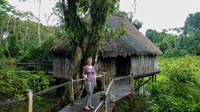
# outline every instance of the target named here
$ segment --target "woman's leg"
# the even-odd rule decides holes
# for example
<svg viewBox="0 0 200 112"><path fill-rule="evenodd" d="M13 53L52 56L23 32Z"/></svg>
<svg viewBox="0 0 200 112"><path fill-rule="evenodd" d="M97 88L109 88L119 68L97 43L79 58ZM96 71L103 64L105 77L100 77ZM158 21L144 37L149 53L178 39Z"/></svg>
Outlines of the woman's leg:
<svg viewBox="0 0 200 112"><path fill-rule="evenodd" d="M91 101L93 92L94 88L93 90L94 86L93 82L86 81L86 83L85 88L87 93L86 98L86 105L88 108L91 104Z"/></svg>
<svg viewBox="0 0 200 112"><path fill-rule="evenodd" d="M94 82L92 80L91 85L91 92L90 90L91 94L89 107L90 106L91 106L92 95L94 90Z"/></svg>

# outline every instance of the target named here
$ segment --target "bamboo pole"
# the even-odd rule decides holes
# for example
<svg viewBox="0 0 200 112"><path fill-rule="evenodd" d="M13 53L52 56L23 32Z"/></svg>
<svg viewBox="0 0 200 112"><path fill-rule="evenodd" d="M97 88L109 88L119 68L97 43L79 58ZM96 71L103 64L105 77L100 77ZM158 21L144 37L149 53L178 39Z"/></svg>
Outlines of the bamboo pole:
<svg viewBox="0 0 200 112"><path fill-rule="evenodd" d="M22 101L24 102L21 104L23 104L22 107L22 112L32 112L32 105L33 99L32 101L33 96L33 92L30 90L28 89L24 91L24 97L26 97L26 99Z"/></svg>

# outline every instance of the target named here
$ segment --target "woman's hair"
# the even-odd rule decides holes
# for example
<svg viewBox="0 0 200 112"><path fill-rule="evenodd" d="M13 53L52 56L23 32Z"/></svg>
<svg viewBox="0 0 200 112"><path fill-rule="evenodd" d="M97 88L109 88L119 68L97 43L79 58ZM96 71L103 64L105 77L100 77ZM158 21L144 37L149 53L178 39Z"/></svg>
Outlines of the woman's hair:
<svg viewBox="0 0 200 112"><path fill-rule="evenodd" d="M92 59L92 57L88 57L87 60Z"/></svg>

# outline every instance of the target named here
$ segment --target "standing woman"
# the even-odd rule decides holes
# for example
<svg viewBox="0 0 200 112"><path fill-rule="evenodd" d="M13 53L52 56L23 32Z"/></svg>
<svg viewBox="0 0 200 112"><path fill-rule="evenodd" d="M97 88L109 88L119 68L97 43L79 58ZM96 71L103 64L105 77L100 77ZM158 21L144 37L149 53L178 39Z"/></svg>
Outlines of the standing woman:
<svg viewBox="0 0 200 112"><path fill-rule="evenodd" d="M85 89L87 93L86 98L86 103L84 108L89 111L90 110L95 108L91 105L91 103L92 95L94 90L94 86L96 86L96 75L94 66L92 66L92 59L93 58L89 57L87 59L87 64L88 65L84 66L83 70L83 74L82 75L85 79Z"/></svg>

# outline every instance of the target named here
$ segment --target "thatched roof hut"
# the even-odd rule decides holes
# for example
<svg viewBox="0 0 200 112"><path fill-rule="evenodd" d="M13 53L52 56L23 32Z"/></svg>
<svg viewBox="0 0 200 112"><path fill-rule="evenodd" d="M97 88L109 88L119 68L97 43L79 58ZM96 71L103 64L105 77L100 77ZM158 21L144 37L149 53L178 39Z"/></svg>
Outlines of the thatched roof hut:
<svg viewBox="0 0 200 112"><path fill-rule="evenodd" d="M197 48L196 53L198 55L200 55L200 43Z"/></svg>
<svg viewBox="0 0 200 112"><path fill-rule="evenodd" d="M114 15L110 15L108 20L107 27L112 28L118 28L123 24L125 29L127 32L127 34L120 38L104 39L103 40L100 45L99 54L98 60L95 68L99 71L107 71L108 74L112 74L114 76L119 76L128 75L131 73L135 74L135 78L139 78L149 76L155 75L159 71L156 58L157 55L161 55L162 53L154 44L137 29L127 20L122 16L117 14L112 14ZM70 57L71 54L75 52L73 47L69 45L69 42L67 36L65 36L59 40L58 41L52 49L50 53L54 55L54 61L53 59L54 67L54 75L52 75L56 78L64 79L68 79L74 75L74 69L75 71L74 65L74 61L73 57ZM107 76L106 79L109 79L109 76Z"/></svg>
<svg viewBox="0 0 200 112"><path fill-rule="evenodd" d="M100 56L105 57L103 58L112 57L122 56L124 57L129 56L134 54L141 55L149 55L147 54L154 55L161 55L162 53L154 44L137 29L127 20L122 16L117 14L112 14L114 15L110 15L108 20L107 27L112 28L119 28L121 24L123 24L128 34L123 36L122 38L110 39L109 40L105 39L101 43L99 52ZM69 47L67 40L69 40L65 37L62 38L62 39L58 41L51 51L51 54L58 55L68 55L71 51L72 53L72 49L73 48Z"/></svg>

